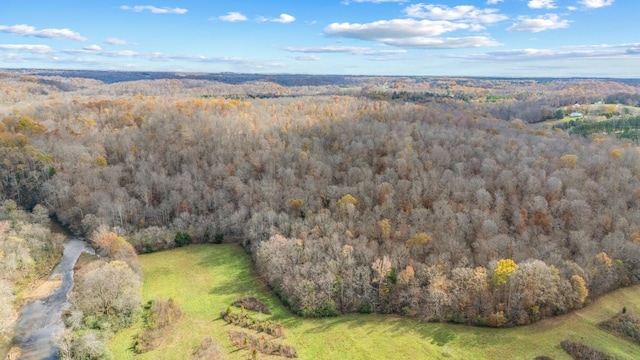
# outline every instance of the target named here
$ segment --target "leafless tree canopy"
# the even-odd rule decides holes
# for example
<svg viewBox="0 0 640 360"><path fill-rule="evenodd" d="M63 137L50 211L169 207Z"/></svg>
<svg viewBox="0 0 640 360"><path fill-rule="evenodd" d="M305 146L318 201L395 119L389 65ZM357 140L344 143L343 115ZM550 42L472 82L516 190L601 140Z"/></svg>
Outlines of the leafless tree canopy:
<svg viewBox="0 0 640 360"><path fill-rule="evenodd" d="M74 231L90 235L103 224L128 240L138 252L172 248L176 232L186 233L196 242L240 241L252 256L260 273L282 300L295 311L306 316L330 316L348 312L400 313L427 319L499 326L523 324L581 307L588 298L637 281L640 263L640 154L635 144L602 135L580 137L529 125L548 116L558 107L621 98L633 103L634 84L601 80L531 81L441 79L377 83L343 89L331 85L291 88L271 83L232 85L190 80L163 80L105 85L93 80L66 79L76 90L56 91L46 84L9 76L4 96L3 146L31 150L28 164L18 156L8 158L6 169L24 169L31 177L2 178L14 189L4 195L20 194L21 187L38 186L37 198L26 202L43 204ZM32 100L18 100L20 94L33 94Z"/></svg>

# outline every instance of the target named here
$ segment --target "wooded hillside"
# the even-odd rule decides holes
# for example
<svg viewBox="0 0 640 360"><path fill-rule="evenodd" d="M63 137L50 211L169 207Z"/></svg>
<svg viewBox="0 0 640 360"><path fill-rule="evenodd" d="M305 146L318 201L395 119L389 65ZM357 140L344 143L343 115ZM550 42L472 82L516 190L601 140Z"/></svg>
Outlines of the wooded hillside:
<svg viewBox="0 0 640 360"><path fill-rule="evenodd" d="M640 148L600 134L586 138L534 128L504 112L565 93L563 107L580 96L589 101L635 89L629 85L596 81L523 85L549 91L518 99L519 85L502 84L503 89L483 91L480 82L429 85L429 91L439 96L400 98L396 89L380 86L334 95L258 98L247 96L254 90L248 85L225 98L215 83L200 82L186 90L177 82L161 91L145 86L170 84L164 81L132 85L143 94L122 93L127 83L101 85L109 95L99 95L89 86L75 92L57 93L4 114L2 134L9 138L23 133L39 162L32 165L38 200L75 231L89 235L103 223L128 239L138 251L156 251L191 242L240 241L252 255L260 273L281 299L295 311L306 316L331 316L346 312L400 313L426 319L495 326L523 324L583 306L590 297L636 282L640 273ZM403 89L424 94L426 84L412 83ZM271 84L257 84L255 93L266 93Z"/></svg>

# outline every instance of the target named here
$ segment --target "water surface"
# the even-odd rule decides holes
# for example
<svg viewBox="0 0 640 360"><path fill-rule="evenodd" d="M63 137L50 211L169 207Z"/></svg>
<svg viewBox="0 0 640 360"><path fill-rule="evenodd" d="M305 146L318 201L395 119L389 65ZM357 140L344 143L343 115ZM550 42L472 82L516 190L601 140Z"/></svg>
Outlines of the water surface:
<svg viewBox="0 0 640 360"><path fill-rule="evenodd" d="M59 276L62 282L60 287L44 299L25 303L21 308L15 330L14 345L21 349L20 360L50 360L57 359L58 350L56 346L55 338L62 333L64 327L61 317L62 312L69 308L68 297L73 285L73 269L78 258L83 251L90 251L85 242L77 239L71 239L64 243L64 251L61 261L54 269L48 279L53 279Z"/></svg>

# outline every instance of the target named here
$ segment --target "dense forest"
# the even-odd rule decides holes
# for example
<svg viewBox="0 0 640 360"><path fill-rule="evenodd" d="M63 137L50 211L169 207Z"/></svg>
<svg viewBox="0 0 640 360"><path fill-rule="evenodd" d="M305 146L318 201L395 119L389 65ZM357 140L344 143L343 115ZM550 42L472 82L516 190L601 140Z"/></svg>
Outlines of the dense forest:
<svg viewBox="0 0 640 360"><path fill-rule="evenodd" d="M538 127L534 124L552 117L560 106L616 99L620 103L637 101L638 88L633 84L601 80L578 80L398 79L348 85L285 86L267 82L252 82L235 85L206 80L145 80L108 84L92 79L27 76L6 72L0 83L0 136L2 195L28 208L43 207L74 232L100 239L124 238L139 252L153 252L194 242L240 242L252 256L260 274L282 301L298 314L314 317L354 312L396 313L431 321L449 321L495 327L521 325L584 306L592 297L637 282L640 274L640 147L600 132L585 136ZM128 278L135 282L136 262L123 244L125 253L105 253L121 263L130 258Z"/></svg>

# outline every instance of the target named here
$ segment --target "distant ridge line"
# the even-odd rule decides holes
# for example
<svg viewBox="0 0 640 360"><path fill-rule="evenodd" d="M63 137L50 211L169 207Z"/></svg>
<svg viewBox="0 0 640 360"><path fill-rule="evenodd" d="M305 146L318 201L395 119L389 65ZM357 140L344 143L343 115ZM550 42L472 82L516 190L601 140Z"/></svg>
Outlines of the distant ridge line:
<svg viewBox="0 0 640 360"><path fill-rule="evenodd" d="M586 81L591 80L620 82L632 85L640 85L640 78L606 78L584 77L489 77L463 76L404 76L382 75L348 75L326 74L291 74L279 73L269 74L221 72L215 73L193 72L125 71L85 70L25 69L4 69L1 71L22 73L28 75L72 77L94 79L108 84L122 82L144 80L177 79L203 80L214 81L230 84L239 84L255 82L272 82L284 86L311 86L334 85L360 85L374 81L378 82L385 81L396 81L404 79L411 79L415 81L422 81L438 79L467 79L503 81L529 81L533 80L542 82L555 81Z"/></svg>

